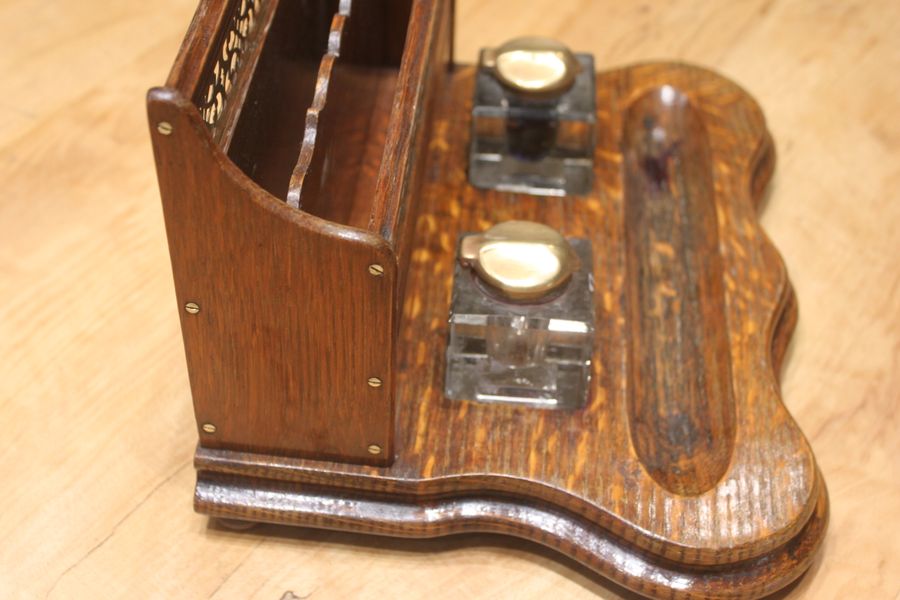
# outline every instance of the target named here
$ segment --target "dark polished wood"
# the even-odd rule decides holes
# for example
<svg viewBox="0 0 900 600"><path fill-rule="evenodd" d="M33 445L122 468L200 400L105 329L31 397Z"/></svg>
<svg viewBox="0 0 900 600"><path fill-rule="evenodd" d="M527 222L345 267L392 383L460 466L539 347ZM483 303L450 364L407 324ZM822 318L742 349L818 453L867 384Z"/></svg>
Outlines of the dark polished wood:
<svg viewBox="0 0 900 600"><path fill-rule="evenodd" d="M349 230L289 207L252 182L215 146L192 104L175 90L155 89L149 95L151 122L172 124L172 133L166 136L153 129L159 179L198 429L204 445L385 463L392 444L394 425L391 395L391 351L394 341L393 252L384 240L360 230ZM385 275L375 278L367 272L370 264L384 264ZM374 375L383 379L383 387L373 388L365 382ZM381 457L366 452L371 443L385 449ZM184 308L189 301L199 304L199 313L190 315ZM212 435L199 427L210 423L217 429ZM336 352L342 343L356 351Z"/></svg>
<svg viewBox="0 0 900 600"><path fill-rule="evenodd" d="M772 167L772 149L759 109L741 89L708 71L677 65L647 65L600 74L597 83L602 109L595 190L589 197L552 200L477 190L466 184L464 146L473 73L466 68L451 76L451 91L437 108L415 244L399 342L397 450L392 467L380 469L198 449L198 509L211 514L266 521L271 515L236 491L279 481L286 503L293 490L302 501L311 485L335 505L348 497L391 514L406 504L456 500L477 513L492 514L493 501L552 507L572 523L584 523L654 564L683 566L684 572L730 572L727 585L699 575L679 595L754 597L781 587L800 575L820 542L827 515L827 500L809 446L778 398L776 375L796 318L796 308L783 265L759 228L755 209ZM441 392L454 243L457 234L516 217L550 222L568 235L590 237L598 249L595 267L598 314L593 397L586 409L570 412L446 401ZM723 331L695 330L685 334L726 344L722 357L708 358L702 347L696 360L725 360L731 381L719 385L721 396L710 398L704 390L685 400L684 385L700 386L696 371L686 370L673 380L636 377L631 368L635 327L634 304L641 300L628 290L635 277L648 289L666 283L662 274L629 267L645 257L627 238L629 119L645 120L629 111L659 110L655 102L647 106L647 94L658 94L661 85L672 85L688 98L705 126L697 132L708 149L690 153L677 168L688 172L704 166L712 171L685 186L654 190L669 202L691 192L694 202L710 202L705 213L687 215L676 205L684 236L702 237L724 283L716 287L705 265L673 273L704 293L703 303L714 292L722 295L712 312L701 305L690 318ZM416 511L384 528L360 524L368 519L329 518L329 503L323 502L318 516L305 508L273 520L410 536L439 535L452 531L454 518L437 509ZM680 438L658 440L666 448L639 450L632 424L642 419L640 391L651 383L665 403L683 402L682 415L698 422ZM640 593L663 594L664 582L655 586L629 575L614 554L601 561L580 551L573 556ZM568 552L568 546L549 541L540 523L525 517L517 533ZM659 456L685 466L684 474L660 476ZM236 477L216 494L209 492L217 473ZM747 561L768 565L767 577L755 579ZM805 556L790 554L788 547L810 552ZM697 260L682 246L682 260ZM661 435L670 425L651 423ZM710 249L706 236L718 240Z"/></svg>
<svg viewBox="0 0 900 600"><path fill-rule="evenodd" d="M182 327L199 431L205 446L384 465L392 461L395 430L395 349L400 303L417 204L410 203L424 158L425 114L437 92L440 77L423 77L449 67L450 9L447 2L390 1L379 31L368 31L365 3L351 3L348 15L336 15L340 3L333 0L290 2L267 0L216 2L202 2L165 88L150 90L148 107L179 307L195 301L201 308L196 315L182 311ZM230 45L239 32L247 49L227 74L236 97L225 96L218 112L197 114L206 90L221 80ZM292 209L284 200L302 196L304 211ZM159 131L161 122L173 127L170 136ZM345 56L339 56L342 41L349 45ZM407 31L405 46L395 35Z"/></svg>
<svg viewBox="0 0 900 600"><path fill-rule="evenodd" d="M277 189L253 170L235 165L201 119L185 81L202 81L201 74L172 75L169 87L150 91L149 108L179 306L197 301L201 312L181 317L198 425L215 424L215 433L200 431L196 509L213 516L414 537L477 531L504 533L547 544L637 593L670 598L753 598L777 591L804 573L820 544L827 524L827 494L810 447L781 401L777 376L798 314L783 262L760 227L756 210L775 163L773 147L760 108L742 88L708 70L672 63L645 64L599 73L594 188L583 197L547 198L475 189L467 183L466 166L474 69L449 69L451 3L439 0L417 0L395 11L409 22L401 61L386 43L371 62L323 57L318 72L320 129L306 162L299 157L304 140L295 136L294 180ZM590 402L580 410L555 410L446 400L442 394L450 291L458 235L512 219L535 220L593 242L596 334ZM354 12L329 26L357 48L369 37L350 37ZM292 188L303 211L286 205ZM156 129L161 121L173 125L169 136ZM175 68L188 70L189 57L181 56ZM263 47L255 71L262 69L268 52ZM381 388L365 384L372 375L381 378Z"/></svg>
<svg viewBox="0 0 900 600"><path fill-rule="evenodd" d="M472 495L462 497L407 500L401 497L354 495L276 481L200 472L194 504L198 511L225 519L257 521L411 538L427 538L475 532L501 534L533 541L560 552L628 589L651 598L685 599L712 598L746 599L767 596L782 589L810 567L824 535L828 519L828 503L824 488L820 489L813 514L797 535L770 553L724 567L686 565L664 560L642 551L588 520L551 505L508 498Z"/></svg>
<svg viewBox="0 0 900 600"><path fill-rule="evenodd" d="M623 208L627 306L629 310L628 352L629 376L628 409L630 438L640 461L657 482L671 492L687 496L700 494L712 488L728 468L735 441L735 415L721 254L716 212L713 163L703 119L685 95L671 87L660 87L635 100L624 116L622 144L624 190Z"/></svg>

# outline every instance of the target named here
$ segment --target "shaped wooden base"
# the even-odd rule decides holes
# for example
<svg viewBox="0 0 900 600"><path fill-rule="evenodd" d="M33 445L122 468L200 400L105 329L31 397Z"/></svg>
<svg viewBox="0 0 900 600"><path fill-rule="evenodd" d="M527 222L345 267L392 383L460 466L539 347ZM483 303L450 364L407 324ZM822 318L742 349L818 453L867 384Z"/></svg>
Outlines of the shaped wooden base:
<svg viewBox="0 0 900 600"><path fill-rule="evenodd" d="M420 205L405 292L396 363L396 432L390 466L369 466L199 447L196 510L213 516L408 537L431 537L472 531L501 533L532 540L558 550L637 593L666 598L754 598L774 592L797 578L809 567L827 526L827 494L811 450L779 397L777 376L796 318L796 304L782 261L759 226L756 209L773 168L773 147L759 108L740 87L708 71L679 64L647 64L597 75L598 126L594 189L589 196L552 199L479 190L467 185L465 169L473 70L461 68L451 73L430 115L428 154L416 197ZM594 245L597 332L591 400L583 410L561 411L449 401L442 396L443 362L455 243L459 234L511 219L542 221L572 237L588 237Z"/></svg>
<svg viewBox="0 0 900 600"><path fill-rule="evenodd" d="M552 506L501 497L467 497L413 501L381 496L354 496L346 492L309 487L302 484L204 472L198 478L195 499L196 511L230 521L229 529L240 523L264 522L408 538L431 538L464 533L495 533L533 541L557 551L630 590L651 597L674 598L759 598L781 589L795 580L809 568L824 534L828 518L828 500L823 488L811 518L793 539L761 556L732 564L702 567L680 565L640 550L586 519Z"/></svg>

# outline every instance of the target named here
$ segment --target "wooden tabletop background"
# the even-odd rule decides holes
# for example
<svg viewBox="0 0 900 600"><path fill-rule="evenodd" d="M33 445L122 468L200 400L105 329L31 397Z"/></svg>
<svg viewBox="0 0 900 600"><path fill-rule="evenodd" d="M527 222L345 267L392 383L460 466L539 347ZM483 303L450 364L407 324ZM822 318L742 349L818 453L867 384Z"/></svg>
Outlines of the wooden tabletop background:
<svg viewBox="0 0 900 600"><path fill-rule="evenodd" d="M195 0L0 0L0 230L0 598L229 598L278 600L282 598L620 598L624 594L569 562L527 543L484 536L413 542L267 526L245 534L224 531L191 511L195 428L144 106L145 89L163 82L195 7ZM785 402L811 441L828 484L833 512L823 554L808 575L787 595L791 598L900 598L900 3L895 0L756 0L722 1L532 0L500 0L457 0L457 59L472 62L479 48L525 32L553 36L596 56L599 68L650 59L677 59L712 66L756 95L767 115L780 157L762 221L785 259L800 302L800 319L783 380Z"/></svg>

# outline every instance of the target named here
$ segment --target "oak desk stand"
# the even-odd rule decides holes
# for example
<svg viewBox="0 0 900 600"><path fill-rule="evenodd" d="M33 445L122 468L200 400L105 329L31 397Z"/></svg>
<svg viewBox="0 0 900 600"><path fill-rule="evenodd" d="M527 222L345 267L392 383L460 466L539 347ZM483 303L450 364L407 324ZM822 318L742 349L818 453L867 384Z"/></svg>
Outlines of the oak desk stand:
<svg viewBox="0 0 900 600"><path fill-rule="evenodd" d="M583 197L546 198L476 189L467 183L466 164L474 68L451 65L452 3L445 0L351 1L202 0L166 86L150 90L148 108L198 428L196 509L210 516L409 537L432 537L464 532L502 533L544 543L635 592L662 598L755 598L781 589L807 570L824 535L828 510L826 490L809 445L781 401L777 376L798 314L783 262L759 226L756 210L774 166L773 148L760 108L742 88L712 72L678 63L645 64L597 73L597 139L593 190ZM442 388L451 282L457 236L515 218L537 221L593 243L596 332L590 401L583 409L559 410L446 400ZM663 154L645 136L649 122L662 129L671 142Z"/></svg>

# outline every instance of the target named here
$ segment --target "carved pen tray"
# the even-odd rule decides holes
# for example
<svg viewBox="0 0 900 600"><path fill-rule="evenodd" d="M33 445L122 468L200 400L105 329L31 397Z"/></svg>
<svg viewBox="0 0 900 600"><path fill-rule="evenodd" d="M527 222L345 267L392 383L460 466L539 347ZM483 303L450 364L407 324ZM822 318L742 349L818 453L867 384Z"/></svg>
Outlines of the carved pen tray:
<svg viewBox="0 0 900 600"><path fill-rule="evenodd" d="M211 516L411 537L431 537L463 532L493 532L525 538L558 550L633 591L662 598L751 598L775 592L809 568L827 525L827 492L808 443L781 401L777 375L798 313L783 262L760 227L756 210L774 165L773 147L760 109L743 89L711 71L669 62L598 72L594 184L585 196L552 198L477 189L467 183L466 163L475 68L450 65L451 3L440 0L377 2L208 1L202 2L166 86L150 90L149 113L198 428L196 509ZM451 287L458 235L512 219L534 220L592 242L596 335L590 398L582 409L558 410L447 400L442 387Z"/></svg>

